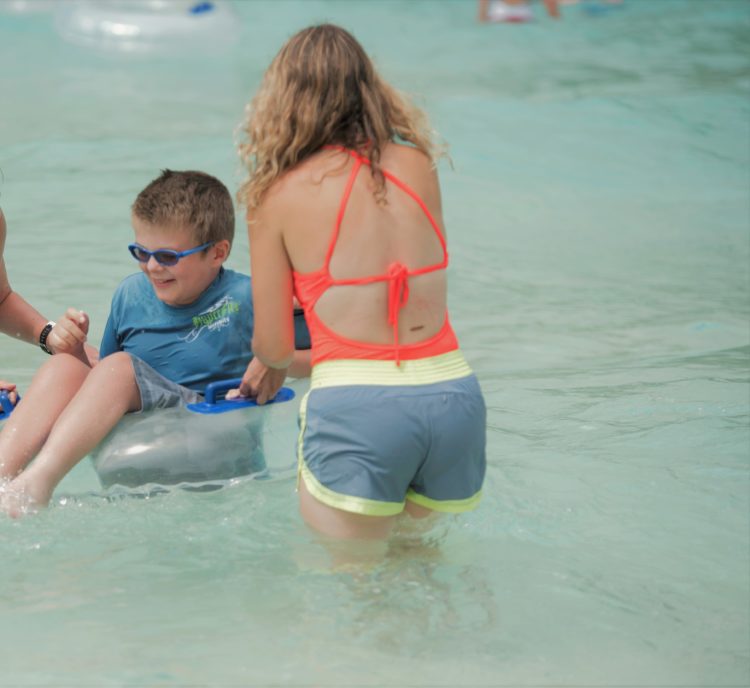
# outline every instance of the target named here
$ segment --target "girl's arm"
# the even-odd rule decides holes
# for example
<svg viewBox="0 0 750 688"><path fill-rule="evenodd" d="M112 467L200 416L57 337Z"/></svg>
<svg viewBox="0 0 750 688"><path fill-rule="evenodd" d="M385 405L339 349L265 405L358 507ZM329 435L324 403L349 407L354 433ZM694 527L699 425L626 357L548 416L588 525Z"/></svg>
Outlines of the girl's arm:
<svg viewBox="0 0 750 688"><path fill-rule="evenodd" d="M304 350L295 350L292 363L291 363L287 372L289 376L297 378L309 377L311 373L311 350L308 349Z"/></svg>
<svg viewBox="0 0 750 688"><path fill-rule="evenodd" d="M294 360L293 291L291 267L282 238L280 214L271 201L264 201L264 205L255 211L252 218L248 218L248 231L250 247L254 319L252 349L254 356L240 386L240 394L255 397L260 404L273 397L284 382L289 367Z"/></svg>
<svg viewBox="0 0 750 688"><path fill-rule="evenodd" d="M278 215L272 201L266 201L254 214L253 219L247 223L250 247L254 319L254 331L252 345L253 354L269 367L277 369L285 369L292 363L294 351L293 298L292 270L284 244Z"/></svg>

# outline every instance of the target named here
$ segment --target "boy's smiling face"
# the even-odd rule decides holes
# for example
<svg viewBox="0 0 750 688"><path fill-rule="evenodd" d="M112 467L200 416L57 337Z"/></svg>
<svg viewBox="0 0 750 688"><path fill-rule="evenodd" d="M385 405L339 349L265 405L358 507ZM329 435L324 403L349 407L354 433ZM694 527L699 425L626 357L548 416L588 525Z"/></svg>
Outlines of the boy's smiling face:
<svg viewBox="0 0 750 688"><path fill-rule="evenodd" d="M159 264L152 255L146 263L139 262L139 266L149 279L157 297L169 306L186 306L196 301L216 277L229 252L229 241L223 240L210 246L205 250L183 257L174 265L170 266ZM131 219L135 235L135 242L149 251L160 249L170 249L178 252L191 249L200 244L193 239L192 233L186 229L159 226L153 225L133 215Z"/></svg>

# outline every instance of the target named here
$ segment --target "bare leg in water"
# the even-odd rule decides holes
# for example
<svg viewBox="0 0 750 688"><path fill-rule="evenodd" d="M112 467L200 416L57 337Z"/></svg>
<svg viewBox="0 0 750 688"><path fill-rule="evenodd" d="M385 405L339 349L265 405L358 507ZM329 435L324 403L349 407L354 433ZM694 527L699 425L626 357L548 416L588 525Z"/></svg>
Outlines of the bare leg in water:
<svg viewBox="0 0 750 688"><path fill-rule="evenodd" d="M27 466L44 444L54 424L68 404L78 391L92 369L76 357L64 353L52 357L41 366L27 391L0 432L0 479L13 479Z"/></svg>
<svg viewBox="0 0 750 688"><path fill-rule="evenodd" d="M87 454L100 442L126 413L139 410L141 403L132 362L128 354L120 352L107 357L89 372L80 388L57 418L33 463L10 482L0 499L0 508L13 516L20 515L26 508L46 505L59 481ZM31 391L21 403L26 403Z"/></svg>
<svg viewBox="0 0 750 688"><path fill-rule="evenodd" d="M300 480L299 491L300 512L308 526L322 536L322 542L330 554L333 568L350 565L372 564L382 560L389 547L389 537L394 533L401 537L407 537L422 533L432 527L440 515L435 511L407 501L403 513L393 516L370 516L344 511L324 504L311 495L307 489L304 480Z"/></svg>

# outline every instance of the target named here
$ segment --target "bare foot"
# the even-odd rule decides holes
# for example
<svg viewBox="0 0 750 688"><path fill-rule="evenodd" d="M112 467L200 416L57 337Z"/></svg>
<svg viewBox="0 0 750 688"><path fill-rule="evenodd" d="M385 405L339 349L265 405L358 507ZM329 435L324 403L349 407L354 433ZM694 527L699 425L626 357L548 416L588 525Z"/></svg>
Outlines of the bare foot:
<svg viewBox="0 0 750 688"><path fill-rule="evenodd" d="M5 513L12 518L17 518L31 513L35 513L42 507L46 506L49 502L52 493L28 483L23 474L14 480L0 484L0 511Z"/></svg>

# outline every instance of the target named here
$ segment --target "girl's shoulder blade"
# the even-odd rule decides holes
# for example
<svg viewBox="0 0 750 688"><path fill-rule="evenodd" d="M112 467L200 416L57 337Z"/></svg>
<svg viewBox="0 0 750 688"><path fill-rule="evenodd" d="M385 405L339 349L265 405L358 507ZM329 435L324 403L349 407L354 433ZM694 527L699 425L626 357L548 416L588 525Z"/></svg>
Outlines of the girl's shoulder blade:
<svg viewBox="0 0 750 688"><path fill-rule="evenodd" d="M273 203L284 203L304 200L308 192L318 188L324 180L347 173L350 157L337 150L321 150L303 161L277 179L269 190L267 200Z"/></svg>

